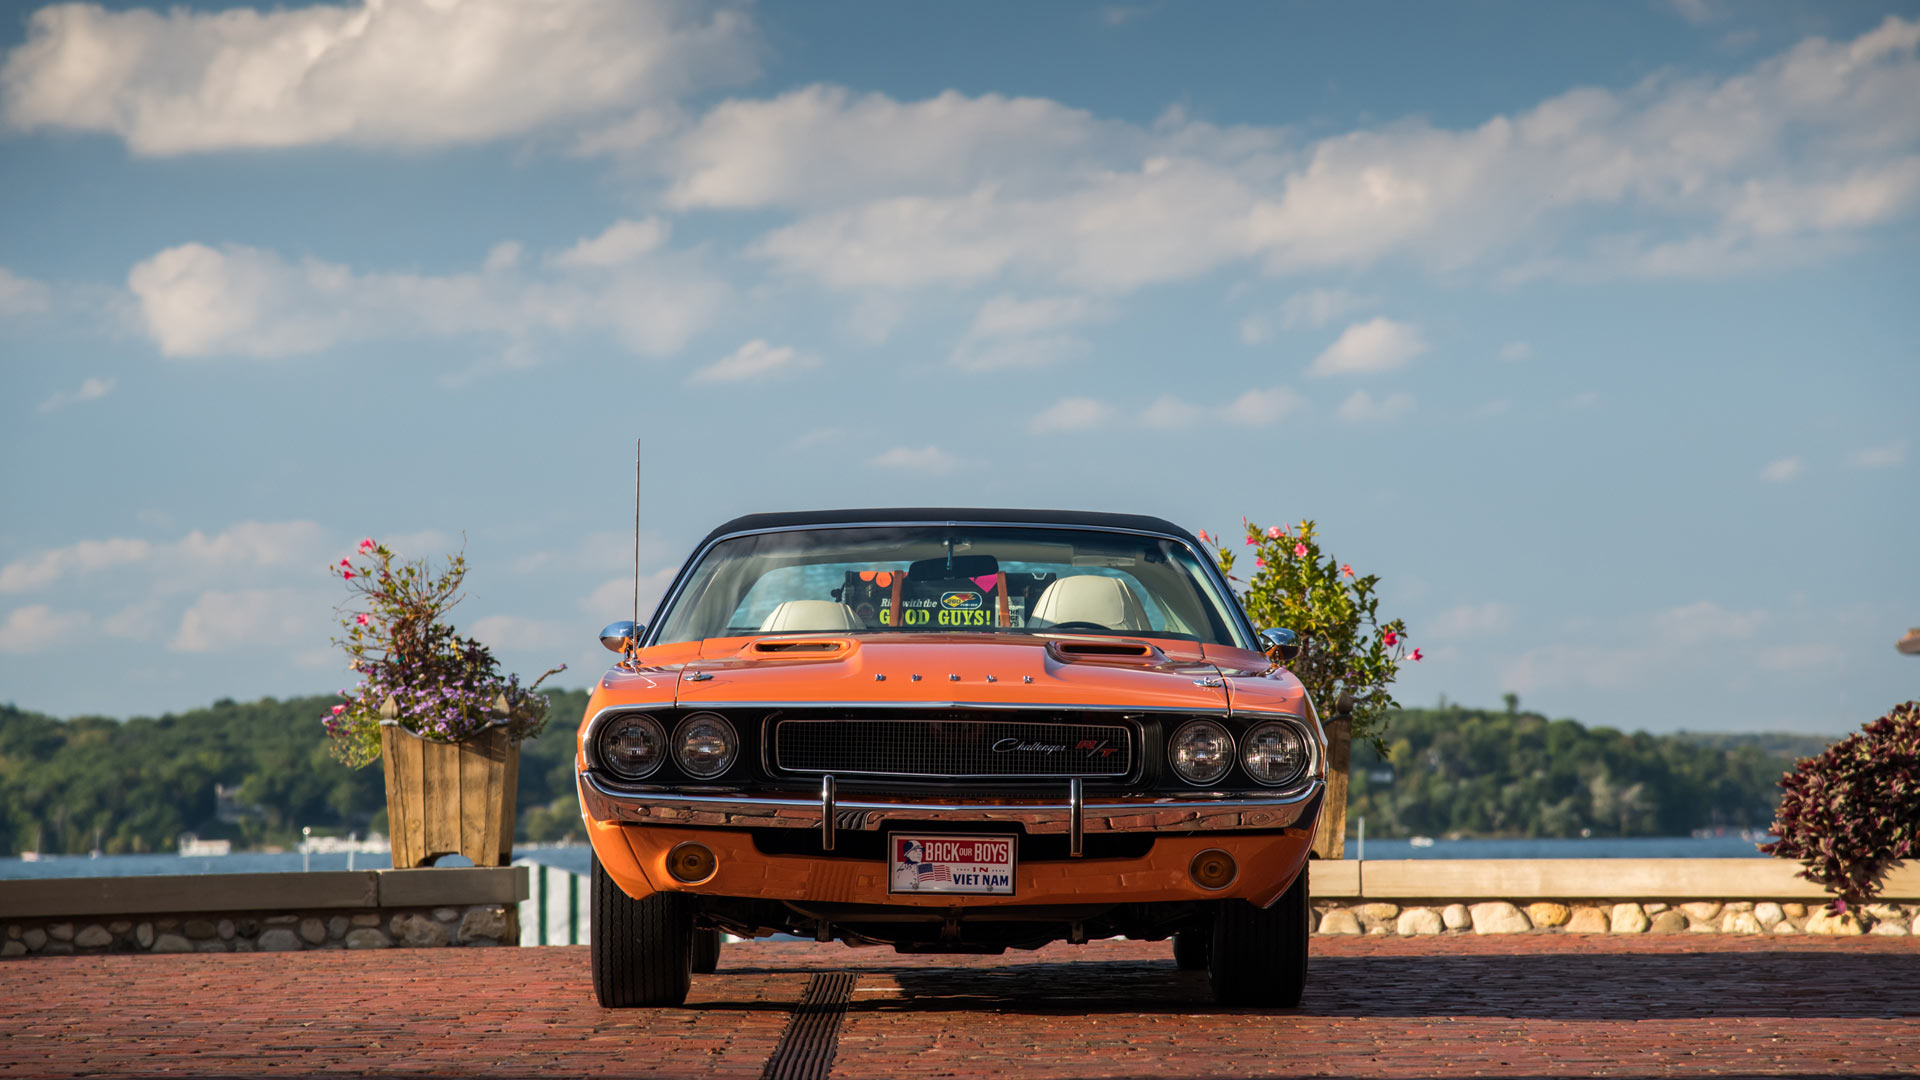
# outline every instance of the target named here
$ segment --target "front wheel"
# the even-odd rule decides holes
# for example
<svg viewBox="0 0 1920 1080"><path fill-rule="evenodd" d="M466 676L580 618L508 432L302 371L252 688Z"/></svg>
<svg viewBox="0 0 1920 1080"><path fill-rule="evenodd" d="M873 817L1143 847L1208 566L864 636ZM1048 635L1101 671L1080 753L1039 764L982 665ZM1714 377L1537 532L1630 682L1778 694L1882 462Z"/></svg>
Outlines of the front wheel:
<svg viewBox="0 0 1920 1080"><path fill-rule="evenodd" d="M1221 901L1215 915L1211 954L1208 965L1210 983L1216 1002L1226 1005L1297 1007L1303 994L1308 965L1309 919L1308 871L1304 866L1296 881L1270 908L1262 909L1242 900Z"/></svg>
<svg viewBox="0 0 1920 1080"><path fill-rule="evenodd" d="M638 901L630 897L607 875L595 855L591 861L590 946L593 985L600 1005L606 1008L682 1005L690 989L693 932L691 907L685 894L658 892Z"/></svg>

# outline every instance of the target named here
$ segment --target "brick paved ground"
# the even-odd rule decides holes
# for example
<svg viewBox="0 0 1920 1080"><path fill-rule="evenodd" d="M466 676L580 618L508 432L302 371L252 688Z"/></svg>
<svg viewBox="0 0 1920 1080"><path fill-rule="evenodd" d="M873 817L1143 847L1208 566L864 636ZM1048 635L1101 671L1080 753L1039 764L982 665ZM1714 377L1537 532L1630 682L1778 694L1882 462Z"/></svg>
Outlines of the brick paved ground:
<svg viewBox="0 0 1920 1080"><path fill-rule="evenodd" d="M1175 972L1166 943L1105 942L990 958L900 957L890 951L804 943L729 945L720 974L697 978L686 1009L603 1012L591 1002L585 948L46 958L0 965L0 1076L311 1074L576 1076L581 1075L758 1076L811 972L851 969L861 973L839 1042L835 1077L1195 1077L1265 1075L1547 1077L1551 1076L1920 1075L1920 939L1791 940L1680 936L1622 939L1532 936L1316 940L1307 1006L1273 1014L1212 1007L1201 976Z"/></svg>

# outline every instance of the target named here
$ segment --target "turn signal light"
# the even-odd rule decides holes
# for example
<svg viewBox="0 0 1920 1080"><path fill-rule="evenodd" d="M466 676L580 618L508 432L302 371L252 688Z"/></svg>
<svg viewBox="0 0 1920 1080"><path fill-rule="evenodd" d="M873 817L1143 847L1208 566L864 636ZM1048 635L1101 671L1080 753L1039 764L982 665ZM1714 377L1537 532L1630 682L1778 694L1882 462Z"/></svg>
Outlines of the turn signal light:
<svg viewBox="0 0 1920 1080"><path fill-rule="evenodd" d="M1190 865L1190 875L1196 884L1211 891L1221 889L1231 884L1237 876L1237 866L1233 858L1226 852L1216 849L1209 849L1196 854Z"/></svg>
<svg viewBox="0 0 1920 1080"><path fill-rule="evenodd" d="M676 846L670 853L667 860L668 871L677 880L686 884L700 884L712 878L717 870L717 859L710 849L700 843L688 842Z"/></svg>

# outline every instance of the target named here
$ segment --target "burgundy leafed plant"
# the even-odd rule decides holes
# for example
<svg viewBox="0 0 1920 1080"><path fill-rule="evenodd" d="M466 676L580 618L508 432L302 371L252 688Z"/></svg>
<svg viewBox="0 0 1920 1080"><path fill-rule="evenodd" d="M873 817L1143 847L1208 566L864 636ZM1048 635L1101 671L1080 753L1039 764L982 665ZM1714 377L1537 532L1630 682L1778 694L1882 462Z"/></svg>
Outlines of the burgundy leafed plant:
<svg viewBox="0 0 1920 1080"><path fill-rule="evenodd" d="M1914 856L1920 831L1920 701L1907 701L1814 758L1804 759L1779 782L1784 791L1773 830L1780 840L1760 847L1761 852L1800 861L1807 867L1798 875L1820 884L1837 897L1832 908L1841 913L1869 902L1878 894L1891 867Z"/></svg>

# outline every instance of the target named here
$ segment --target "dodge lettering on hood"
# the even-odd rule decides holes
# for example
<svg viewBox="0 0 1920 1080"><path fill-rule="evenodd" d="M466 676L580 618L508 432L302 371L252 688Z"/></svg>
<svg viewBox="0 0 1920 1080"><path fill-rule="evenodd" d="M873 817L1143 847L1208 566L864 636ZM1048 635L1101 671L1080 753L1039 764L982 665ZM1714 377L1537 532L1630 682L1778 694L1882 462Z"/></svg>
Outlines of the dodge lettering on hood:
<svg viewBox="0 0 1920 1080"><path fill-rule="evenodd" d="M697 546L647 625L617 621L601 637L621 658L597 684L579 731L576 781L592 847L591 946L594 989L604 1007L680 1004L694 974L716 970L723 932L745 937L784 933L918 953L990 953L1121 935L1171 941L1180 968L1205 970L1219 1002L1294 1006L1304 990L1309 926L1307 860L1325 785L1325 738L1306 690L1285 665L1298 647L1287 629L1256 630L1194 536L1163 519L1130 515L1019 510L891 509L756 515L723 524Z"/></svg>

